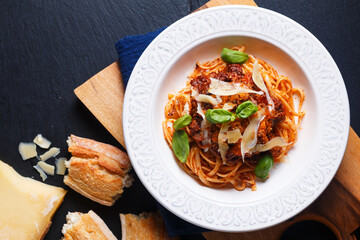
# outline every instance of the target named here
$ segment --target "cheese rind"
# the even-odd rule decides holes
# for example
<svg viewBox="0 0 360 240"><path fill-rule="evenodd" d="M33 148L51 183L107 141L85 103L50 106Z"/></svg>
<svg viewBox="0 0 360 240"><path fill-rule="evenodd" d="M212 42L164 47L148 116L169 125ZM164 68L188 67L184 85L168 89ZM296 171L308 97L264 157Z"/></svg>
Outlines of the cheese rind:
<svg viewBox="0 0 360 240"><path fill-rule="evenodd" d="M13 168L1 161L0 162L0 235L0 239L15 240L39 240L45 235L51 223L51 218L61 203L66 193L64 189L45 184L29 178L23 177L16 172Z"/></svg>

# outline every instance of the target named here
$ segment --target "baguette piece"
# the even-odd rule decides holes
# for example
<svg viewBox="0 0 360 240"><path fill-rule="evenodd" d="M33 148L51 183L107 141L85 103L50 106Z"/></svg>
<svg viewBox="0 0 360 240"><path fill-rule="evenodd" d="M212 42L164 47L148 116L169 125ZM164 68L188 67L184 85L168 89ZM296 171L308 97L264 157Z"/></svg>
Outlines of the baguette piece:
<svg viewBox="0 0 360 240"><path fill-rule="evenodd" d="M101 218L94 212L91 210L86 214L78 212L69 212L66 217L67 223L63 225L62 232L64 235L63 240L117 240L117 239L110 230Z"/></svg>
<svg viewBox="0 0 360 240"><path fill-rule="evenodd" d="M142 213L138 216L133 214L120 214L121 226L122 236L122 240L136 240L140 239L155 240L177 240L179 237L170 238L167 232L162 218L160 213Z"/></svg>
<svg viewBox="0 0 360 240"><path fill-rule="evenodd" d="M112 206L121 195L123 192L123 187L130 187L132 183L132 178L127 174L131 166L127 154L115 147L110 145L92 140L71 135L68 140L68 150L73 156L70 160L65 162L65 164L68 169L69 174L64 177L64 183L77 192L90 199L103 205Z"/></svg>

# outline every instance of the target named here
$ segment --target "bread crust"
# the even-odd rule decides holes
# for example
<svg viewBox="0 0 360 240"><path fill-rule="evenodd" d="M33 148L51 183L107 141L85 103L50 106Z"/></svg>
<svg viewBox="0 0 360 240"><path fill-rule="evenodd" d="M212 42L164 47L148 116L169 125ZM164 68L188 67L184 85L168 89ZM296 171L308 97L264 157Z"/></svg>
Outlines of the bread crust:
<svg viewBox="0 0 360 240"><path fill-rule="evenodd" d="M127 232L125 222L126 224L125 215L120 213L119 216L120 214L121 229L122 239L120 240L126 240Z"/></svg>
<svg viewBox="0 0 360 240"><path fill-rule="evenodd" d="M115 201L108 201L97 198L88 193L77 186L70 177L66 176L64 178L64 183L74 190L75 191L88 198L91 200L99 203L106 206L111 206L113 205Z"/></svg>
<svg viewBox="0 0 360 240"><path fill-rule="evenodd" d="M109 240L117 240L117 239L107 226L103 220L94 212L91 209L88 213L88 214L99 228L106 237Z"/></svg>
<svg viewBox="0 0 360 240"><path fill-rule="evenodd" d="M77 192L94 201L106 206L112 206L121 195L123 192L123 186L127 187L130 185L126 182L129 176L127 174L131 166L128 156L120 150L110 145L94 141L94 140L79 137L72 135L68 139L69 149L73 156L70 160L65 163L69 173L68 175L64 177L64 183Z"/></svg>
<svg viewBox="0 0 360 240"><path fill-rule="evenodd" d="M62 240L87 240L91 239L98 240L117 240L117 239L101 218L94 212L91 209L87 214L79 213L74 213L78 216L75 223L71 220L70 214L75 214L73 213L68 213L67 218L67 223L64 225L63 230L64 238L63 236Z"/></svg>
<svg viewBox="0 0 360 240"><path fill-rule="evenodd" d="M115 147L108 144L102 143L91 139L83 138L71 134L68 140L69 145L68 150L74 156L85 158L98 158L99 164L100 165L115 173L123 174L123 170L130 167L130 161L126 153Z"/></svg>
<svg viewBox="0 0 360 240"><path fill-rule="evenodd" d="M138 239L157 240L177 240L177 237L171 238L169 237L167 232L161 215L157 212L158 213L143 213L138 216L131 214L120 214L121 227L122 235L122 240L134 240Z"/></svg>

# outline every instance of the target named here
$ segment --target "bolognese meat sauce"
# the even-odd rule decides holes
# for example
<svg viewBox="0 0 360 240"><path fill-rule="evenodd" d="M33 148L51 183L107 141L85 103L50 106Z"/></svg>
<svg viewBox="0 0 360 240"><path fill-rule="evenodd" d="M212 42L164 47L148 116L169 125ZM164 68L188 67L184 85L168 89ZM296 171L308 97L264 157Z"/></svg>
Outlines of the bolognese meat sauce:
<svg viewBox="0 0 360 240"><path fill-rule="evenodd" d="M261 90L253 82L251 74L245 74L242 65L238 64L229 64L224 70L217 72L210 73L208 76L200 75L190 81L192 88L200 94L208 94L211 82L211 78L226 82L240 83L248 88L257 91ZM193 119L189 126L190 134L196 143L200 148L210 150L209 152L218 157L220 156L219 152L218 137L221 124L212 124L203 129L202 123L203 118L198 112L198 102L193 98L191 99L190 114ZM270 113L266 110L265 118L260 124L257 134L258 142L264 144L277 135L274 130L279 122L283 121L285 116L282 103L277 98L272 96L272 100L274 101L275 109L274 113ZM234 100L227 96L222 96L222 100L225 102L232 102L237 105L248 100L255 102L259 108L266 108L268 103L265 94L260 95L251 93L245 93L243 94L239 94ZM241 139L236 143L228 144L229 148L226 153L225 157L227 164L233 164L242 160L241 147ZM229 129L240 129L241 134L243 134L249 122L249 119L237 119L233 122L229 123ZM246 153L245 158L249 161L255 161L258 157L256 153L254 154ZM205 139L204 134L205 129L208 133L208 139L210 139L211 143L206 145L203 144ZM212 105L205 103L201 103L202 110L206 110L213 107ZM270 152L276 155L280 154L280 148L275 148ZM231 112L235 112L235 107Z"/></svg>
<svg viewBox="0 0 360 240"><path fill-rule="evenodd" d="M205 94L207 93L211 82L209 78L202 75L201 75L197 77L196 78L191 80L190 83L195 90L199 93L201 94Z"/></svg>

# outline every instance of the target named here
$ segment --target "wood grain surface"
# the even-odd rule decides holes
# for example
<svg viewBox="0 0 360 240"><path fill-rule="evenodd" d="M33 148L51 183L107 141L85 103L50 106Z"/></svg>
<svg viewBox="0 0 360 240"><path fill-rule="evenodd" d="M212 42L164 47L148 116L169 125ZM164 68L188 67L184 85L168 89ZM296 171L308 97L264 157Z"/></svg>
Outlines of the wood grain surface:
<svg viewBox="0 0 360 240"><path fill-rule="evenodd" d="M122 123L122 116L124 92L124 87L118 63L115 62L91 78L79 87L74 90L75 94L101 123L114 137L125 149L125 144Z"/></svg>
<svg viewBox="0 0 360 240"><path fill-rule="evenodd" d="M330 228L339 239L350 239L354 237L352 234L360 225L360 186L358 182L360 178L360 153L356 150L360 149L360 140L351 127L348 144L343 161L334 179L329 186L319 198L306 209L291 220L265 230L247 233L232 233L210 232L202 234L209 240L225 239L256 239L260 240L264 239L278 239L288 227L297 222L305 220L313 220L321 222ZM116 62L115 62L90 79L74 91L78 97L89 109L94 115L125 148L122 132L122 111L113 111L118 108L122 108L123 96L123 88L120 70ZM212 0L199 9L204 9L210 7L228 4L236 4L257 5L251 0ZM117 106L112 106L113 102L117 102ZM116 90L110 89L117 86ZM97 99L93 99L95 95Z"/></svg>

